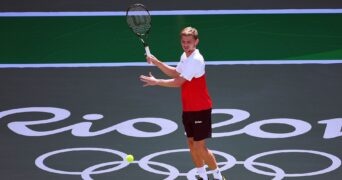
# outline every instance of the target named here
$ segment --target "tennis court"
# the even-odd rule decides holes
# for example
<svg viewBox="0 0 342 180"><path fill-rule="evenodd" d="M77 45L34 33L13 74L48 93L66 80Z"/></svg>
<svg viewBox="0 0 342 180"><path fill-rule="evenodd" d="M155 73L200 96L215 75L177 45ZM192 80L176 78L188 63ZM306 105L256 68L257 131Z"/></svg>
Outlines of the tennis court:
<svg viewBox="0 0 342 180"><path fill-rule="evenodd" d="M113 12L109 11L113 4L92 5L89 0L82 6L49 4L23 8L9 3L2 7L0 21L0 83L0 160L1 179L49 179L54 180L93 179L97 180L118 179L181 179L193 178L194 168L188 152L181 117L180 90L160 87L143 87L138 76L151 72L157 77L166 78L157 68L147 64L143 56L144 50L137 38L127 26L123 12L129 2L117 2ZM191 25L199 29L200 37L199 48L207 61L206 68L208 87L213 100L213 138L207 141L209 148L213 150L223 174L231 180L292 180L319 180L323 179L338 180L342 175L341 167L342 87L342 26L340 22L342 18L338 3L332 4L323 3L318 7L314 4L284 4L269 6L268 1L264 0L243 11L240 3L228 10L223 1L216 0L211 3L199 2L195 8L184 2L184 9L166 9L158 3L152 4L152 26L149 42L152 54L174 66L182 52L179 41L179 31L185 26ZM130 165L123 159L128 154L133 154L136 160ZM290 8L300 8L295 12L283 11ZM265 9L261 12L250 11L257 9ZM170 10L177 10L172 16ZM46 13L44 9L53 12ZM196 11L200 9L209 11Z"/></svg>

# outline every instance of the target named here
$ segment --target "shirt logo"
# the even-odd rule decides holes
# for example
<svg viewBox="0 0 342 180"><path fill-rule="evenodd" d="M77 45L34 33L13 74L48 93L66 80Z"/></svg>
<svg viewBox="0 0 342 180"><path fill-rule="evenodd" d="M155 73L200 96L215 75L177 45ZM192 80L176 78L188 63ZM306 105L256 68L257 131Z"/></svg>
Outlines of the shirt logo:
<svg viewBox="0 0 342 180"><path fill-rule="evenodd" d="M195 121L195 124L201 124L203 122L201 121Z"/></svg>

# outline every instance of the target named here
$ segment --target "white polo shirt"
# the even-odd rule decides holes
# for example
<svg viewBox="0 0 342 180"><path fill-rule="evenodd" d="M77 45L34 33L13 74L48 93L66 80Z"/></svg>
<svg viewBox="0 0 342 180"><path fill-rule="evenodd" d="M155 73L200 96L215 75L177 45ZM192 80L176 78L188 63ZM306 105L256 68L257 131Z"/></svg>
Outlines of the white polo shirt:
<svg viewBox="0 0 342 180"><path fill-rule="evenodd" d="M198 49L197 49L188 57L186 57L186 53L184 52L181 56L180 61L176 67L176 71L181 74L179 75L190 82L193 78L198 78L204 75L205 73L205 64L203 56L200 53Z"/></svg>

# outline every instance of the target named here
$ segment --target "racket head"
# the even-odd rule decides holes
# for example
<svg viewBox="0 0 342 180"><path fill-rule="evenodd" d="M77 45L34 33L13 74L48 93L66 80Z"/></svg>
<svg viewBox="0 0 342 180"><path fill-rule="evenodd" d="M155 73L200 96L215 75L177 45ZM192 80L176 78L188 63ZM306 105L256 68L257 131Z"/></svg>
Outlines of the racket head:
<svg viewBox="0 0 342 180"><path fill-rule="evenodd" d="M134 33L141 37L146 36L149 32L151 28L151 17L149 12L147 8L142 4L134 4L129 7L128 8L126 12L126 20L128 25L132 30Z"/></svg>

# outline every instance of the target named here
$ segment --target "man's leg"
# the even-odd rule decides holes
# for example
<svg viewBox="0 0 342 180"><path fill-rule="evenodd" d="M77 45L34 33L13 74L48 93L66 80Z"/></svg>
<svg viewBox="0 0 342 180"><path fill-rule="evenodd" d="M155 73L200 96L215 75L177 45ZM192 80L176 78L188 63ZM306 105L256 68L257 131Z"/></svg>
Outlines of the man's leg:
<svg viewBox="0 0 342 180"><path fill-rule="evenodd" d="M203 180L208 180L208 177L206 173L205 164L204 160L201 156L201 155L198 151L195 146L195 142L192 137L189 137L188 139L188 143L190 151L191 156L197 170L197 175L195 176L199 176L195 178Z"/></svg>
<svg viewBox="0 0 342 180"><path fill-rule="evenodd" d="M183 111L183 122L188 138L188 144L190 151L192 159L197 169L198 174L204 179L208 179L207 178L205 167L206 163L212 171L215 179L219 179L220 180L224 178L218 168L217 163L215 157L211 151L206 147L205 138L211 138L211 110L207 110L205 111L197 112L196 114L192 113L193 114L185 114ZM196 120L201 122L196 124L195 122ZM194 140L200 139L202 139L198 141Z"/></svg>
<svg viewBox="0 0 342 180"><path fill-rule="evenodd" d="M200 152L199 154L197 150L195 147L195 142L192 137L189 137L188 140L188 144L190 151L191 156L194 164L195 164L196 168L203 167L205 165L204 161L203 157L202 159Z"/></svg>
<svg viewBox="0 0 342 180"><path fill-rule="evenodd" d="M203 160L205 164L207 164L210 170L214 170L217 169L217 163L215 158L213 154L206 146L205 140L202 140L198 141L193 141L193 146L195 153L196 154L200 157L198 158Z"/></svg>
<svg viewBox="0 0 342 180"><path fill-rule="evenodd" d="M206 146L205 140L195 141L194 142L193 138L189 138L188 141L191 154L192 157L196 167L198 168L200 167L204 167L204 163L208 165L210 170L212 170L214 178L217 179L225 179L222 175L219 169L218 170L217 162L214 155L213 154Z"/></svg>

